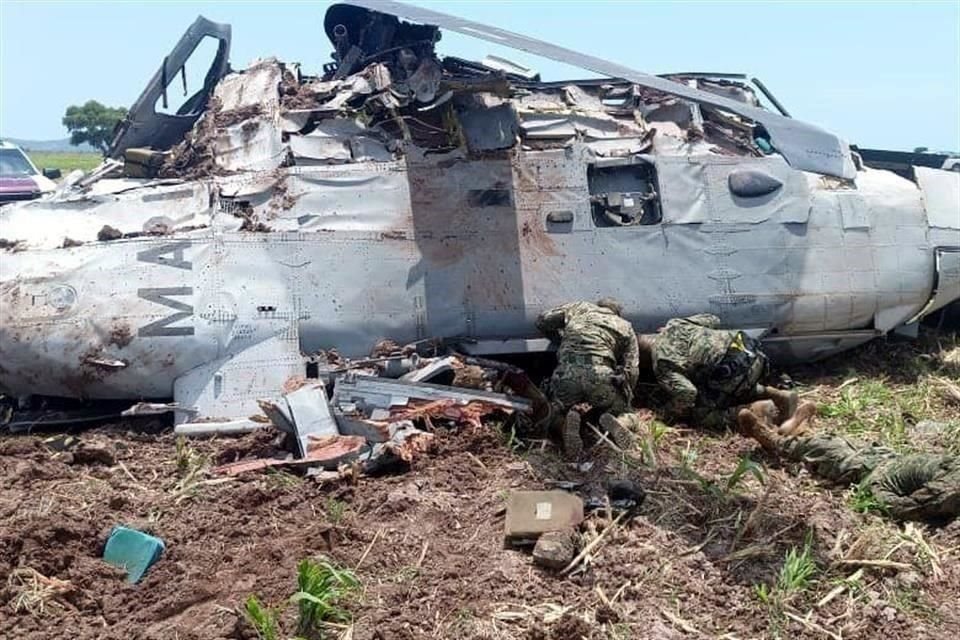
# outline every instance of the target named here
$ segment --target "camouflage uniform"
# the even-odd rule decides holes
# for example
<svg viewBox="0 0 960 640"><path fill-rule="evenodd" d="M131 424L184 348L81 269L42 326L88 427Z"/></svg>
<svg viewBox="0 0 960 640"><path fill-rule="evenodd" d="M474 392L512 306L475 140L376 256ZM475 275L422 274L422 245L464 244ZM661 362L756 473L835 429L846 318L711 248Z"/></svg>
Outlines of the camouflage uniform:
<svg viewBox="0 0 960 640"><path fill-rule="evenodd" d="M616 415L629 411L633 392L639 376L639 352L637 339L631 324L611 310L588 302L575 302L558 307L542 313L537 321L538 329L552 339L561 339L557 354L557 366L550 381L550 391L554 400L564 411L579 403L588 403L593 407Z"/></svg>
<svg viewBox="0 0 960 640"><path fill-rule="evenodd" d="M927 453L900 455L885 447L878 445L860 446L840 436L829 434L779 436L773 433L767 433L768 443L761 442L767 448L775 447L777 452L787 457L810 464L814 473L834 481L847 484L860 483L867 487L884 506L891 517L903 520L922 520L957 516L960 512L960 457Z"/></svg>
<svg viewBox="0 0 960 640"><path fill-rule="evenodd" d="M689 416L698 425L713 428L721 427L733 421L736 416L734 405L748 402L755 396L758 383L767 372L767 360L755 341L738 331L719 329L720 319L712 314L699 314L690 317L670 320L654 340L652 350L653 371L659 384L671 395L673 402L672 410L679 417Z"/></svg>

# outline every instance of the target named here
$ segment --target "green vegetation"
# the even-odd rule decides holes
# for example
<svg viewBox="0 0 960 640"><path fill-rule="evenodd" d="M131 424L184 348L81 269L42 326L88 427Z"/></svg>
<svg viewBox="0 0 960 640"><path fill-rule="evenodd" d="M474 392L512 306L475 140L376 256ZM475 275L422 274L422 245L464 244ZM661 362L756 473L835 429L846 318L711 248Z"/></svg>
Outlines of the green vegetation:
<svg viewBox="0 0 960 640"><path fill-rule="evenodd" d="M73 170L78 169L87 172L98 166L103 159L98 153L66 152L36 152L25 150L31 160L41 171L47 168L60 169L64 177Z"/></svg>
<svg viewBox="0 0 960 640"><path fill-rule="evenodd" d="M765 484L765 479L762 466L753 460L748 456L741 456L737 467L728 479L725 490L729 493L734 491L744 477L749 473L761 484Z"/></svg>
<svg viewBox="0 0 960 640"><path fill-rule="evenodd" d="M318 560L304 559L297 566L297 590L286 603L297 605L296 637L310 640L321 640L324 636L324 627L332 625L340 625L351 622L352 616L342 605L360 593L361 585L353 571L338 567L323 557ZM266 606L254 595L250 595L244 603L243 616L254 629L261 640L278 640L281 636L280 619L284 606L273 608Z"/></svg>
<svg viewBox="0 0 960 640"><path fill-rule="evenodd" d="M936 608L927 602L922 593L916 589L911 588L901 587L892 592L890 596L890 602L897 609L931 622L936 622L940 620L940 615Z"/></svg>
<svg viewBox="0 0 960 640"><path fill-rule="evenodd" d="M775 584L771 586L764 583L754 585L754 593L758 600L770 609L771 621L774 626L778 626L783 622L784 608L792 599L801 594L811 585L818 571L818 567L812 556L812 536L808 533L802 548L791 547L786 554Z"/></svg>
<svg viewBox="0 0 960 640"><path fill-rule="evenodd" d="M801 551L793 546L787 553L778 579L776 588L782 595L790 595L804 590L810 583L817 571L817 567L811 553L811 540L809 535Z"/></svg>
<svg viewBox="0 0 960 640"><path fill-rule="evenodd" d="M868 485L861 483L852 488L847 497L848 504L852 510L861 513L870 513L885 514L887 510L884 504L878 499L874 495Z"/></svg>
<svg viewBox="0 0 960 640"><path fill-rule="evenodd" d="M245 600L243 613L245 618L254 629L257 635L260 640L278 640L279 636L279 628L278 611L265 606L256 596L252 595Z"/></svg>
<svg viewBox="0 0 960 640"><path fill-rule="evenodd" d="M326 501L325 510L329 521L334 525L338 525L343 519L346 513L347 503L332 497L331 497Z"/></svg>
<svg viewBox="0 0 960 640"><path fill-rule="evenodd" d="M320 628L321 624L325 622L345 623L352 619L351 614L342 607L342 602L358 592L361 586L355 574L347 569L338 568L324 558L318 562L306 558L298 564L298 590L291 598L291 602L298 605L298 634L308 637Z"/></svg>

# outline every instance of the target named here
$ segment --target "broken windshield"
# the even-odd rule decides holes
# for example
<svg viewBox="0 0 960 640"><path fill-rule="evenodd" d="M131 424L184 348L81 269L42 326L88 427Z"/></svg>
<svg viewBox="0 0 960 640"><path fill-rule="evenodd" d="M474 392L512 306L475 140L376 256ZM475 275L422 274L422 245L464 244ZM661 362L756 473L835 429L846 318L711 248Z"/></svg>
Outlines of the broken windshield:
<svg viewBox="0 0 960 640"><path fill-rule="evenodd" d="M22 152L18 149L0 149L0 175L5 177L18 176L29 176L36 175L37 172Z"/></svg>

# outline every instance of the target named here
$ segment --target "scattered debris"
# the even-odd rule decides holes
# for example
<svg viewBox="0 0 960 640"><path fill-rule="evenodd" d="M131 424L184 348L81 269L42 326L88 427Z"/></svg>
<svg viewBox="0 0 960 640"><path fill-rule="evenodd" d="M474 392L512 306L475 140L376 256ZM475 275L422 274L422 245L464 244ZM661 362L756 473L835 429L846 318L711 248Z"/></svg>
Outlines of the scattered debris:
<svg viewBox="0 0 960 640"><path fill-rule="evenodd" d="M571 528L577 529L584 518L584 506L581 498L568 492L556 490L554 491L519 491L511 492L507 500L505 528L505 535L508 540L514 542L528 542L536 539L543 533Z"/></svg>
<svg viewBox="0 0 960 640"><path fill-rule="evenodd" d="M330 409L323 384L315 384L303 386L282 396L278 401L262 400L259 403L267 416L278 429L293 436L296 446L298 458L308 457L311 440L339 434L338 428Z"/></svg>
<svg viewBox="0 0 960 640"><path fill-rule="evenodd" d="M158 561L165 548L163 541L158 538L134 529L123 526L115 526L107 539L103 554L104 561L127 572L127 581L131 583L138 583L153 564Z"/></svg>

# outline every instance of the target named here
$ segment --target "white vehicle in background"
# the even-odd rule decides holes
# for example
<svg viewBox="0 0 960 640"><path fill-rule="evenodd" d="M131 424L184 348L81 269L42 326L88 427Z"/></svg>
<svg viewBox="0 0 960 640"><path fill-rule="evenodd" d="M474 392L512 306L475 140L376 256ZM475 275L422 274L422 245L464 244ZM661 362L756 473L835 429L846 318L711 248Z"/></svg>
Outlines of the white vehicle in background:
<svg viewBox="0 0 960 640"><path fill-rule="evenodd" d="M53 180L61 177L61 171L57 169L45 169L40 172L22 149L16 145L5 141L0 141L0 205L16 201L31 200L38 198L44 194L55 190L56 184Z"/></svg>

